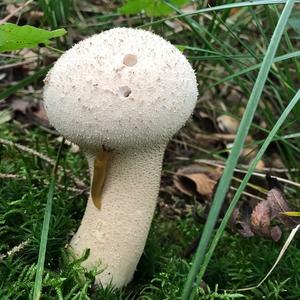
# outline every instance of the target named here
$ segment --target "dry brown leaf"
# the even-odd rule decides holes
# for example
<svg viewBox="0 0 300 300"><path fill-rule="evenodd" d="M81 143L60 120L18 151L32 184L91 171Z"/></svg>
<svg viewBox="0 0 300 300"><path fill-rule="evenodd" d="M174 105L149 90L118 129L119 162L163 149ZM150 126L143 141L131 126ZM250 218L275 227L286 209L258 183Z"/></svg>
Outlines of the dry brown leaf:
<svg viewBox="0 0 300 300"><path fill-rule="evenodd" d="M182 179L177 176L175 176L174 179L174 186L182 193L189 196L193 196L194 192L194 191L193 187L189 186L188 183L183 183Z"/></svg>
<svg viewBox="0 0 300 300"><path fill-rule="evenodd" d="M30 113L35 120L39 123L45 126L50 126L50 124L42 101L39 101L36 105L31 107L31 109Z"/></svg>
<svg viewBox="0 0 300 300"><path fill-rule="evenodd" d="M270 233L271 236L274 241L278 242L280 239L282 235L282 232L279 226L275 226L271 228Z"/></svg>
<svg viewBox="0 0 300 300"><path fill-rule="evenodd" d="M238 231L241 235L245 237L249 237L254 236L254 234L251 228L251 221L250 221L252 209L248 202L240 202L238 206L235 210L231 218L231 220L230 225L233 231Z"/></svg>
<svg viewBox="0 0 300 300"><path fill-rule="evenodd" d="M25 14L25 18L28 22L32 23L37 21L41 19L44 15L45 14L41 11L33 10L31 10Z"/></svg>
<svg viewBox="0 0 300 300"><path fill-rule="evenodd" d="M37 123L42 125L46 127L50 127L50 126L46 112L44 108L42 100L35 103L32 101L28 101L20 99L13 99L10 105L11 108L13 113L15 114L15 118L18 118L18 114L20 114L26 117L25 121L31 123Z"/></svg>
<svg viewBox="0 0 300 300"><path fill-rule="evenodd" d="M211 197L213 193L214 185L215 187L216 182L210 179L207 175L199 173L200 174L195 174L185 175L185 177L191 180L195 183L197 192L201 195Z"/></svg>
<svg viewBox="0 0 300 300"><path fill-rule="evenodd" d="M28 69L29 70L34 70L37 68L38 64L37 59L38 61L38 54L35 52L27 48L23 49L22 49L19 54L23 57L24 61L24 68ZM28 62L30 63L25 63Z"/></svg>
<svg viewBox="0 0 300 300"><path fill-rule="evenodd" d="M30 103L31 102L20 99L14 99L11 104L11 108L13 112L19 112L25 115L27 111L27 110L30 106Z"/></svg>
<svg viewBox="0 0 300 300"><path fill-rule="evenodd" d="M267 196L267 200L269 201L271 209L272 209L272 218L279 216L281 212L289 211L291 210L282 192L277 188L273 188L268 192Z"/></svg>
<svg viewBox="0 0 300 300"><path fill-rule="evenodd" d="M6 9L9 14L13 14L19 7L19 5L17 6L14 4L7 4L6 7Z"/></svg>
<svg viewBox="0 0 300 300"><path fill-rule="evenodd" d="M211 198L212 196L215 185L221 174L219 169L209 166L204 166L195 164L178 170L174 179L174 184L176 188L186 195L191 196L197 193L205 197Z"/></svg>
<svg viewBox="0 0 300 300"><path fill-rule="evenodd" d="M271 238L275 241L279 241L282 234L281 230L279 226L271 226L271 220L276 218L287 227L292 228L298 223L291 217L285 216L280 213L288 211L291 209L290 208L282 192L278 188L274 187L268 192L267 199L263 201L259 202L253 210L251 217L251 226L254 233L264 237Z"/></svg>
<svg viewBox="0 0 300 300"><path fill-rule="evenodd" d="M263 201L259 202L253 210L252 214L251 215L251 225L253 232L259 235L265 236L268 237L270 236L270 232L271 214L270 208L268 199Z"/></svg>
<svg viewBox="0 0 300 300"><path fill-rule="evenodd" d="M256 166L256 170L263 171L265 167L265 164L263 160L259 160Z"/></svg>
<svg viewBox="0 0 300 300"><path fill-rule="evenodd" d="M294 221L297 219L282 214L282 212L291 211L292 209L288 204L282 192L277 188L272 188L268 193L267 197L267 201L269 201L269 203L271 210L271 219L276 218L287 227L292 228L300 222L298 222Z"/></svg>
<svg viewBox="0 0 300 300"><path fill-rule="evenodd" d="M239 121L230 116L226 115L222 115L217 118L217 123L220 130L225 133L236 134L239 126Z"/></svg>
<svg viewBox="0 0 300 300"><path fill-rule="evenodd" d="M241 221L241 222L237 223L240 225L241 229L238 229L238 232L244 237L250 237L254 236L254 234L251 228L251 225L249 223Z"/></svg>
<svg viewBox="0 0 300 300"><path fill-rule="evenodd" d="M251 160L256 156L257 152L257 146L254 144L250 144L252 145L247 145L243 150L241 154L242 158L247 161L250 161Z"/></svg>

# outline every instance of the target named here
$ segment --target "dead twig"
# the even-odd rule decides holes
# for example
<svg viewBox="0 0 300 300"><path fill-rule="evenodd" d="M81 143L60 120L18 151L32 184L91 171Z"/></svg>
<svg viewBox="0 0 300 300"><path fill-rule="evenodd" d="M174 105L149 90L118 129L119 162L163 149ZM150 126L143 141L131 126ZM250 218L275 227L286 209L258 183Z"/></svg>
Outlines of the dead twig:
<svg viewBox="0 0 300 300"><path fill-rule="evenodd" d="M0 66L0 70L10 69L16 67L27 65L33 63L37 61L37 59L33 59L31 60L27 60L15 63L3 65L4 66Z"/></svg>
<svg viewBox="0 0 300 300"><path fill-rule="evenodd" d="M5 23L12 17L16 14L21 11L27 6L33 2L33 0L28 0L28 1L24 3L24 4L13 11L4 18L1 20L0 21L0 25L4 24Z"/></svg>
<svg viewBox="0 0 300 300"><path fill-rule="evenodd" d="M43 160L52 166L56 165L55 164L55 160L54 160L49 157L45 155L40 153L37 151L25 146L8 140L2 139L0 137L0 144L2 144L10 146L22 151L29 153ZM80 189L87 189L87 187L85 183L81 180L75 176L74 176L70 170L65 170L66 173L74 179L75 185L80 187ZM64 169L60 166L57 168L61 171L64 171Z"/></svg>
<svg viewBox="0 0 300 300"><path fill-rule="evenodd" d="M18 245L12 248L11 250L7 251L7 253L3 254L0 253L0 262L7 257L9 257L19 252L26 246L30 243L30 240L28 239L24 241Z"/></svg>
<svg viewBox="0 0 300 300"><path fill-rule="evenodd" d="M14 174L6 174L0 173L0 179L9 179L22 178L18 175Z"/></svg>
<svg viewBox="0 0 300 300"><path fill-rule="evenodd" d="M225 168L224 164L223 164L220 162L213 161L201 159L196 159L195 162L209 165L222 168L223 169ZM293 186L300 187L300 183L294 182L293 181L280 177L271 175L275 178L280 182L286 183ZM265 173L257 172L255 172L251 173L255 176L264 178L266 175ZM234 171L240 173L246 174L248 170L244 170L236 168L235 167ZM272 170L271 168L270 170Z"/></svg>
<svg viewBox="0 0 300 300"><path fill-rule="evenodd" d="M40 158L50 164L54 166L56 161L50 158L45 155L38 152L37 151L30 148L14 142L8 140L2 139L0 137L0 144L2 144L10 146L20 150L31 154L35 156Z"/></svg>

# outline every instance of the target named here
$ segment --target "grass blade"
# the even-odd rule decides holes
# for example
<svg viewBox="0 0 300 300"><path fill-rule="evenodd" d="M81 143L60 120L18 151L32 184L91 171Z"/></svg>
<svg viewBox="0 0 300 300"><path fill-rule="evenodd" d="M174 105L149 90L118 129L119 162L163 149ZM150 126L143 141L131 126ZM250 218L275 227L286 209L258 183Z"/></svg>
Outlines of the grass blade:
<svg viewBox="0 0 300 300"><path fill-rule="evenodd" d="M242 75L246 74L259 68L260 66L261 68L262 63L260 63L251 66L233 74L226 77L210 85L208 88L211 88L215 86L223 83L233 79ZM294 51L294 52L279 56L275 58L274 57L273 63L280 62L284 60L296 58L300 56L300 51Z"/></svg>
<svg viewBox="0 0 300 300"><path fill-rule="evenodd" d="M44 218L40 243L39 253L37 267L35 280L33 294L33 300L37 300L40 299L41 292L42 288L42 282L44 267L48 236L50 220L51 216L53 197L55 189L56 177L57 170L60 156L61 156L62 147L64 143L64 139L63 139L60 146L57 156L56 163L53 169L52 175L51 176L51 180L47 197L47 201L45 211Z"/></svg>
<svg viewBox="0 0 300 300"><path fill-rule="evenodd" d="M204 274L210 260L217 245L217 244L223 233L235 207L241 195L250 179L252 174L255 170L257 164L262 157L271 142L273 141L276 134L286 119L288 115L299 101L300 99L300 89L290 102L268 135L263 144L259 150L256 156L250 165L247 173L243 179L234 196L219 227L207 253L202 267L199 276L198 281L201 280ZM284 213L287 215L289 213Z"/></svg>
<svg viewBox="0 0 300 300"><path fill-rule="evenodd" d="M181 299L184 300L190 299L191 293L195 285L198 286L198 277L195 283L195 280L199 272L211 237L222 205L227 191L230 185L231 179L241 151L242 149L258 104L274 58L281 38L287 22L292 10L295 0L288 0L285 6L273 34L257 78L252 91L244 114L232 149L229 156L222 176L218 186L216 192L199 244L194 260L184 287Z"/></svg>

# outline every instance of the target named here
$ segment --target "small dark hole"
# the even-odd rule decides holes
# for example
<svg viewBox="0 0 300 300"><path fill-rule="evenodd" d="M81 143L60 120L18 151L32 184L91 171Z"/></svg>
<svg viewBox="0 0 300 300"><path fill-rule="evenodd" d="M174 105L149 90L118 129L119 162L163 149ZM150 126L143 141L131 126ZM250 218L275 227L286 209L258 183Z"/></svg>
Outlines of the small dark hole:
<svg viewBox="0 0 300 300"><path fill-rule="evenodd" d="M134 66L137 62L137 56L133 54L128 54L126 55L125 55L123 60L123 64L130 67Z"/></svg>
<svg viewBox="0 0 300 300"><path fill-rule="evenodd" d="M128 97L131 93L131 89L127 86L123 86L119 87L119 95L123 97Z"/></svg>

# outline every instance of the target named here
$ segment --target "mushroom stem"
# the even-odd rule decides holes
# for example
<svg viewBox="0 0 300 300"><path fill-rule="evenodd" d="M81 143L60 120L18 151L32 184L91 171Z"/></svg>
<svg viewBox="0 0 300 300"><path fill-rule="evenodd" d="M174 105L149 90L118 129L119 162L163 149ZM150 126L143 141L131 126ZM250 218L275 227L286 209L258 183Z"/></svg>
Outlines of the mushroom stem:
<svg viewBox="0 0 300 300"><path fill-rule="evenodd" d="M86 210L80 226L71 242L71 246L77 255L81 255L85 249L89 248L91 252L89 257L83 264L89 269L96 266L106 269L95 279L105 287L111 282L116 287L121 287L130 282L143 251L156 205L160 181L161 167L165 144L162 144L140 149L127 149L122 152L111 151L106 176L101 197L101 210L95 207L91 195L88 201ZM94 173L95 159L100 156L92 152L88 152L87 156L92 178Z"/></svg>

